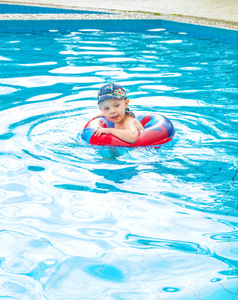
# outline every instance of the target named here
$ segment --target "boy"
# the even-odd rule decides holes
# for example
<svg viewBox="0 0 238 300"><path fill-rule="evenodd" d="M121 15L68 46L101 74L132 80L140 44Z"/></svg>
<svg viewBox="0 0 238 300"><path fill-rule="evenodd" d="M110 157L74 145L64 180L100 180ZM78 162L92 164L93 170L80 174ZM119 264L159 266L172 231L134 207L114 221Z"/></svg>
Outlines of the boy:
<svg viewBox="0 0 238 300"><path fill-rule="evenodd" d="M98 96L98 100L99 108L102 112L102 116L106 117L108 121L112 121L115 125L114 128L105 128L101 127L94 131L95 136L99 136L102 134L111 134L126 142L131 143L135 143L138 137L139 131L144 129L141 123L136 119L134 114L130 111L128 107L129 101L127 98L125 90L119 85L115 83L111 83L104 85L99 89Z"/></svg>

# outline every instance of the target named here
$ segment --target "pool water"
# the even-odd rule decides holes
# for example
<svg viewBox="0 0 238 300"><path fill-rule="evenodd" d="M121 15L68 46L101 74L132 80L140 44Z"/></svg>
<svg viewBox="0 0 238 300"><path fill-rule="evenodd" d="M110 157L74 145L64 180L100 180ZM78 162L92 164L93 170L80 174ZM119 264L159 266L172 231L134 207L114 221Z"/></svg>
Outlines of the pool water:
<svg viewBox="0 0 238 300"><path fill-rule="evenodd" d="M190 300L201 299L212 300L237 299L238 259L238 214L237 210L238 152L238 86L238 52L235 46L190 38L184 33L173 34L162 29L140 33L107 33L98 30L60 33L55 31L40 35L21 34L1 35L0 56L1 71L0 82L0 218L1 222L0 241L1 265L0 298L32 300L89 299L163 299ZM131 110L140 113L160 113L169 118L175 126L176 134L173 140L159 148L125 148L97 147L89 145L80 137L86 122L98 113L96 98L99 87L110 81L119 82L127 91Z"/></svg>

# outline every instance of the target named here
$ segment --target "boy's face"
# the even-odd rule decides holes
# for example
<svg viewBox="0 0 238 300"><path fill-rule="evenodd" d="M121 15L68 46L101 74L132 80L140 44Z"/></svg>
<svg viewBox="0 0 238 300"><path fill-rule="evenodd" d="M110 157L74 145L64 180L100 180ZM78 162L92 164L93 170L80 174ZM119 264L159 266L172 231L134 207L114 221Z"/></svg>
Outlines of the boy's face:
<svg viewBox="0 0 238 300"><path fill-rule="evenodd" d="M100 105L99 109L103 112L104 116L106 117L108 121L113 121L111 122L117 123L121 122L125 116L125 109L128 107L129 101L128 99L108 99L103 101L98 105Z"/></svg>

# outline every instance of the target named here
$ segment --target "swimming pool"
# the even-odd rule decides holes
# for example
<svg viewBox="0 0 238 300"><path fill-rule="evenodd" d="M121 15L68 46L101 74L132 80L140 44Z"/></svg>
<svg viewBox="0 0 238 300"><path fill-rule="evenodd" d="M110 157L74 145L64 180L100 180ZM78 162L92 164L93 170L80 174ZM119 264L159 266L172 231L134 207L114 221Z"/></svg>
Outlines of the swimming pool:
<svg viewBox="0 0 238 300"><path fill-rule="evenodd" d="M174 34L162 29L142 33L109 33L98 30L60 33L55 30L45 34L1 34L0 59L1 66L0 91L1 98L0 163L1 272L0 295L12 299L163 299L190 300L201 299L212 300L237 299L237 261L238 257L237 226L237 124L238 100L237 77L238 55L236 46L193 39L182 32ZM97 91L102 84L112 80L119 83L126 89L132 110L141 113L160 113L172 120L176 130L173 140L159 149L149 148L132 149L93 147L83 141L80 135L85 122L97 113L96 100Z"/></svg>

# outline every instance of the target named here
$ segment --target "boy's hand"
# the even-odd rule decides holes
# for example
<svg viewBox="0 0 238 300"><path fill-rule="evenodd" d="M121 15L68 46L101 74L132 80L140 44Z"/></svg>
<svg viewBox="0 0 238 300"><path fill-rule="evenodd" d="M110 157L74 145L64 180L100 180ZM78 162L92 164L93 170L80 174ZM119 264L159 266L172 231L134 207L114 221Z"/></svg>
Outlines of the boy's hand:
<svg viewBox="0 0 238 300"><path fill-rule="evenodd" d="M102 134L110 134L110 132L109 128L105 128L101 127L99 128L95 130L94 129L94 133L93 131L94 135L98 137Z"/></svg>

